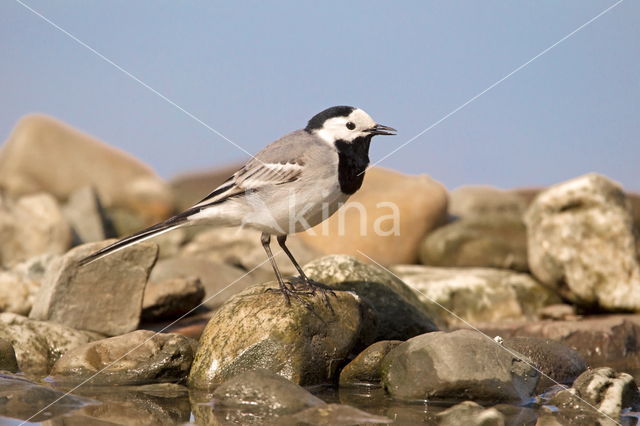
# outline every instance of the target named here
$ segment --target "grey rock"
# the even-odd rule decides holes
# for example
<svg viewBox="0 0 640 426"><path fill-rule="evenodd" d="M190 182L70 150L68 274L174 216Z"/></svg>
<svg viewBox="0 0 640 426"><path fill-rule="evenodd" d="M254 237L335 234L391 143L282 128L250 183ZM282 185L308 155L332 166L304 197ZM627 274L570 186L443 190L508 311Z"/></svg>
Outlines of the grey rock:
<svg viewBox="0 0 640 426"><path fill-rule="evenodd" d="M463 218L468 218L504 216L510 216L521 217L527 209L528 204L527 199L519 194L515 191L507 191L488 186L474 185L472 186L464 186L457 188L450 193L449 206L449 211L451 215Z"/></svg>
<svg viewBox="0 0 640 426"><path fill-rule="evenodd" d="M343 255L329 255L311 262L302 268L308 277L338 290L355 292L374 308L378 320L378 324L374 340L405 340L414 336L439 329L433 321L439 317L433 314L440 308L426 305L420 301L412 289L394 275L375 265L368 265L352 257Z"/></svg>
<svg viewBox="0 0 640 426"><path fill-rule="evenodd" d="M22 377L4 374L0 374L0 416L32 422L42 422L98 402L86 398L64 393L46 386L39 385ZM39 410L46 407L46 410Z"/></svg>
<svg viewBox="0 0 640 426"><path fill-rule="evenodd" d="M51 264L40 292L30 313L30 318L51 321L81 329L93 331L108 335L119 335L136 329L139 323L144 289L151 269L156 259L158 250L154 243L141 243L107 256L82 267L78 267L79 260L110 243L110 241L90 243L74 248L57 261Z"/></svg>
<svg viewBox="0 0 640 426"><path fill-rule="evenodd" d="M103 337L96 333L80 331L58 324L32 320L15 314L3 313L0 316L0 338L9 342L13 346L18 363L19 370L25 373L36 375L46 375L60 356L70 350Z"/></svg>
<svg viewBox="0 0 640 426"><path fill-rule="evenodd" d="M640 269L629 202L620 186L605 177L595 174L589 174L549 188L538 196L530 207L525 217L528 230L529 265L532 271L541 282L558 291L561 296L578 305L588 308L599 308L611 311L640 311Z"/></svg>
<svg viewBox="0 0 640 426"><path fill-rule="evenodd" d="M368 383L379 383L381 379L381 368L384 357L393 349L403 342L398 340L388 340L377 342L368 347L358 355L342 369L339 380L340 386Z"/></svg>
<svg viewBox="0 0 640 426"><path fill-rule="evenodd" d="M4 371L15 372L19 371L19 369L15 351L10 341L4 339L0 339L0 371Z"/></svg>
<svg viewBox="0 0 640 426"><path fill-rule="evenodd" d="M510 269L523 272L528 272L527 251L527 241L526 228L521 218L517 216L482 216L472 219L461 219L448 224L435 230L426 237L420 246L420 262L426 265L452 267L486 267Z"/></svg>
<svg viewBox="0 0 640 426"><path fill-rule="evenodd" d="M443 411L436 416L438 420L437 424L443 426L456 426L460 425L473 426L501 426L505 425L505 417L501 412L494 408L485 408L478 404L472 401L464 401Z"/></svg>
<svg viewBox="0 0 640 426"><path fill-rule="evenodd" d="M335 296L329 296L330 308L320 295L303 297L311 305L307 307L295 299L288 306L281 294L265 290L277 288L277 283L271 282L252 287L235 296L217 310L207 325L200 339L200 345L189 378L189 385L196 388L205 389L220 383L241 372L263 368L280 375L300 385L310 385L334 382L338 368L351 353L371 343L367 329L373 320L369 306L353 293L337 291Z"/></svg>
<svg viewBox="0 0 640 426"><path fill-rule="evenodd" d="M634 410L640 409L640 394L636 384L632 376L626 373L619 373L608 367L602 367L591 370L585 372L577 378L573 385L578 395L592 405L596 406L604 414L617 419L624 408L631 408Z"/></svg>
<svg viewBox="0 0 640 426"><path fill-rule="evenodd" d="M541 376L536 389L536 393L541 393L556 384L570 385L582 373L587 369L587 365L584 359L578 352L564 344L553 340L534 337L512 337L504 340L503 345L527 357L544 375Z"/></svg>
<svg viewBox="0 0 640 426"><path fill-rule="evenodd" d="M136 385L163 382L178 382L185 379L193 360L196 344L194 340L181 335L157 333L146 330L138 330L127 334L89 343L66 352L54 365L50 373L54 380L60 383L87 383L93 385Z"/></svg>
<svg viewBox="0 0 640 426"><path fill-rule="evenodd" d="M254 272L250 273L236 266L202 258L178 257L159 260L154 267L149 278L149 282L158 282L176 279L186 279L192 277L197 277L203 285L205 292L203 305L214 310L235 294L260 281L256 281L265 273Z"/></svg>
<svg viewBox="0 0 640 426"><path fill-rule="evenodd" d="M556 294L539 283L529 275L511 271L488 268L446 268L415 265L398 265L389 268L415 291L421 302L431 310L437 312L447 326L463 326L465 321L473 323L484 322L498 322L504 320L512 320L533 319L542 308L548 305L559 303L560 299ZM454 316L445 311L442 307L457 315Z"/></svg>
<svg viewBox="0 0 640 426"><path fill-rule="evenodd" d="M46 254L63 254L71 245L71 230L63 216L57 201L50 194L37 194L23 197L16 200L0 195L0 243L0 266L9 267L35 256Z"/></svg>
<svg viewBox="0 0 640 426"><path fill-rule="evenodd" d="M194 277L178 278L170 280L158 282L149 282L145 288L141 316L142 320L150 321L167 318L176 318L181 315L189 312L198 306L203 299L205 294L204 289L199 279Z"/></svg>
<svg viewBox="0 0 640 426"><path fill-rule="evenodd" d="M63 212L66 219L73 229L76 241L76 245L89 242L101 241L109 238L113 238L117 236L115 229L112 223L103 207L98 194L96 190L91 186L87 186L77 190L72 193L63 208Z"/></svg>
<svg viewBox="0 0 640 426"><path fill-rule="evenodd" d="M9 270L0 271L0 312L9 312L24 315L28 315L32 307L34 299L40 289L44 276L44 272L46 268L56 257L55 255L40 255L18 264L13 267Z"/></svg>
<svg viewBox="0 0 640 426"><path fill-rule="evenodd" d="M304 424L315 425L324 425L341 426L365 424L388 424L395 421L387 417L375 415L366 412L351 406L342 404L325 404L319 406L308 408L298 413L285 417L282 422L292 421Z"/></svg>
<svg viewBox="0 0 640 426"><path fill-rule="evenodd" d="M382 379L385 389L395 398L406 400L457 399L461 398L494 402L520 401L531 396L537 384L539 376L525 357L508 350L479 333L471 330L459 330L452 332L434 332L412 338L398 346L383 359Z"/></svg>
<svg viewBox="0 0 640 426"><path fill-rule="evenodd" d="M217 387L213 394L215 405L223 409L241 409L245 411L251 411L253 415L264 416L281 415L295 413L307 408L325 405L323 401L316 397L300 386L276 374L266 370L259 369L252 371L246 371L231 378Z"/></svg>

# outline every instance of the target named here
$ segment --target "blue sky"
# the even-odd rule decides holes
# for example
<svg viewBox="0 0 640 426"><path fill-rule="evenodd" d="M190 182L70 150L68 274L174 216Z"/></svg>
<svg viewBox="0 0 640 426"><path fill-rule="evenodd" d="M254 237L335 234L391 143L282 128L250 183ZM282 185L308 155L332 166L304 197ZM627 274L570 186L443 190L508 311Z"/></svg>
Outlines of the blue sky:
<svg viewBox="0 0 640 426"><path fill-rule="evenodd" d="M304 126L309 117L328 106L346 104L362 107L381 123L398 128L399 136L374 139L371 157L375 162L610 6L613 0L463 1L310 1L230 2L200 1L81 1L21 0L251 153L285 133ZM640 190L640 1L627 0L383 161L381 165L409 173L427 173L451 188L466 184L492 184L503 188L548 185L591 171L601 172L622 183L627 189ZM5 139L20 116L32 112L47 113L137 156L167 178L186 171L205 169L246 159L247 155L13 0L0 2L0 141Z"/></svg>

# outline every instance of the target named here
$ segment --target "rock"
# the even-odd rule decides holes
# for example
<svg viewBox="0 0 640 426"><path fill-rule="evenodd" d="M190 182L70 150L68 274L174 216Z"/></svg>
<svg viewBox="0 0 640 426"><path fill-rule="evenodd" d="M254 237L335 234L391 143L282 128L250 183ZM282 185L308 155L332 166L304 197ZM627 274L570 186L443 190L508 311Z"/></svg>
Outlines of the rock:
<svg viewBox="0 0 640 426"><path fill-rule="evenodd" d="M533 365L537 367L545 375L541 375L536 391L539 394L556 384L570 385L582 373L587 369L587 365L583 357L576 351L564 344L553 340L534 337L512 337L504 340L503 345L523 355L532 361Z"/></svg>
<svg viewBox="0 0 640 426"><path fill-rule="evenodd" d="M47 194L37 194L13 200L0 195L0 243L0 266L8 267L42 254L62 254L71 246L71 231L63 216L59 206L54 198Z"/></svg>
<svg viewBox="0 0 640 426"><path fill-rule="evenodd" d="M389 352L403 342L398 340L387 340L377 342L367 348L348 364L343 368L340 374L339 382L341 386L368 383L379 383L381 379L381 365L384 358Z"/></svg>
<svg viewBox="0 0 640 426"><path fill-rule="evenodd" d="M180 278L158 282L149 282L145 289L144 294L141 316L142 320L149 321L166 318L171 318L175 319L181 315L189 312L197 307L203 299L205 292L199 278L192 277L188 278Z"/></svg>
<svg viewBox="0 0 640 426"><path fill-rule="evenodd" d="M44 276L44 271L47 265L51 263L57 256L52 255L41 255L16 265L11 270L0 271L0 312L9 312L27 316L32 307L35 296L39 290Z"/></svg>
<svg viewBox="0 0 640 426"><path fill-rule="evenodd" d="M97 192L93 187L87 186L74 191L70 196L63 208L63 212L66 219L73 229L76 241L76 245L89 242L101 241L109 238L113 238L117 236L114 226L103 207Z"/></svg>
<svg viewBox="0 0 640 426"><path fill-rule="evenodd" d="M244 165L242 164L234 164L212 170L197 172L193 172L180 175L171 180L170 184L175 200L176 207L180 211L186 210L207 196L212 190L216 188L230 177Z"/></svg>
<svg viewBox="0 0 640 426"><path fill-rule="evenodd" d="M572 389L562 390L552 397L550 404L555 405L562 409L571 408L581 408L587 410L597 409L602 414L615 420L619 419L622 409L629 408L636 411L640 406L640 394L632 376L625 373L618 373L606 366L592 370L586 371L576 379Z"/></svg>
<svg viewBox="0 0 640 426"><path fill-rule="evenodd" d="M576 319L578 318L576 312L575 306L566 304L553 304L555 305L550 305L543 308L539 311L539 315L540 319L559 320L565 320Z"/></svg>
<svg viewBox="0 0 640 426"><path fill-rule="evenodd" d="M527 253L527 239L525 225L520 217L512 216L486 216L472 219L463 219L455 221L437 229L428 235L422 243L420 249L420 262L426 265L452 267L488 267L510 269L523 272L528 272Z"/></svg>
<svg viewBox="0 0 640 426"><path fill-rule="evenodd" d="M640 311L640 269L632 219L628 200L619 185L600 175L589 174L552 187L540 194L533 203L526 214L528 234L529 263L532 271L541 282L554 289L564 298L578 305L589 309L598 308L611 311Z"/></svg>
<svg viewBox="0 0 640 426"><path fill-rule="evenodd" d="M529 336L554 340L562 343L579 352L591 367L597 367L606 365L634 369L640 368L640 315L612 315L590 317L561 321L539 321L504 324L506 323L481 324L477 325L481 330L491 336L499 335L504 338Z"/></svg>
<svg viewBox="0 0 640 426"><path fill-rule="evenodd" d="M250 271L255 280L253 283L259 283L274 279L274 274L260 241L260 232L251 229L234 227L228 228L223 227L209 229L196 235L191 242L185 245L181 252L182 257L204 259L218 264L222 263L240 268L245 272ZM301 239L294 235L287 239L287 245L298 261L302 265L318 256L317 252L309 248ZM296 276L297 272L277 243L272 243L272 251L284 276Z"/></svg>
<svg viewBox="0 0 640 426"><path fill-rule="evenodd" d="M15 196L40 192L48 192L61 201L67 200L74 191L87 186L95 187L106 208L119 208L128 210L142 218L144 224L150 225L168 217L173 209L171 189L150 168L131 156L113 147L109 146L50 117L39 115L28 115L20 120L3 146L0 155L0 188L10 195ZM51 164L64 164L64 167L51 167Z"/></svg>
<svg viewBox="0 0 640 426"><path fill-rule="evenodd" d="M287 417L284 421L291 420L297 424L322 425L328 425L337 426L341 425L378 424L387 424L395 422L390 418L371 414L348 405L338 404L325 404L315 407L308 408L300 412Z"/></svg>
<svg viewBox="0 0 640 426"><path fill-rule="evenodd" d="M304 266L303 269L310 279L317 281L341 291L352 291L372 306L378 319L378 323L374 341L381 340L405 340L414 336L438 329L432 320L434 310L432 306L427 307L419 300L414 291L403 282L392 274L376 265L368 265L352 257L341 255L332 255L318 259Z"/></svg>
<svg viewBox="0 0 640 426"><path fill-rule="evenodd" d="M415 337L403 343L390 352L383 360L382 379L385 389L395 398L406 400L457 399L464 398L482 401L500 402L505 401L521 401L531 396L538 381L538 373L528 365L530 361L523 357L516 357L501 346L479 333L471 330L459 330L451 332L434 332Z"/></svg>
<svg viewBox="0 0 640 426"><path fill-rule="evenodd" d="M19 369L16 356L15 351L10 341L0 338L0 371L4 371L15 372L19 371Z"/></svg>
<svg viewBox="0 0 640 426"><path fill-rule="evenodd" d="M180 257L162 259L157 262L150 275L149 282L159 282L177 279L189 279L195 277L199 279L205 290L203 305L209 308L214 309L218 307L233 295L256 283L259 277L267 274L256 272L248 273L241 268L217 261L209 260L202 258Z"/></svg>
<svg viewBox="0 0 640 426"><path fill-rule="evenodd" d="M449 211L451 215L463 218L494 217L498 216L521 217L525 212L528 206L528 200L516 191L507 191L488 186L478 185L471 185L457 188L451 191L449 198Z"/></svg>
<svg viewBox="0 0 640 426"><path fill-rule="evenodd" d="M200 345L189 378L189 386L202 389L221 383L241 372L263 368L280 375L300 385L331 383L336 379L338 368L351 353L370 343L367 330L373 320L370 308L355 294L348 292L335 292L336 296L329 296L330 309L319 295L303 298L311 305L307 307L295 299L289 307L281 294L265 290L278 287L276 282L269 283L253 286L232 298L215 312L200 339Z"/></svg>
<svg viewBox="0 0 640 426"><path fill-rule="evenodd" d="M191 366L197 343L191 339L182 335L157 333L146 330L139 330L123 335L100 340L86 344L66 352L54 365L50 374L59 383L88 383L92 385L136 385L163 382L178 382L185 379Z"/></svg>
<svg viewBox="0 0 640 426"><path fill-rule="evenodd" d="M20 371L34 375L46 375L60 356L70 350L103 337L96 333L80 331L62 325L46 322L36 321L17 315L3 312L0 316L0 339L10 342L14 349Z"/></svg>
<svg viewBox="0 0 640 426"><path fill-rule="evenodd" d="M262 417L295 413L307 408L326 405L322 400L316 397L300 386L278 375L266 370L259 369L252 371L247 371L234 376L217 387L213 394L215 406L221 410L230 409L239 409L243 411L250 411L253 415Z"/></svg>
<svg viewBox="0 0 640 426"><path fill-rule="evenodd" d="M505 270L485 268L446 268L415 265L396 265L390 270L415 290L418 297L431 311L438 312L440 317L448 326L461 325L466 321L472 323L483 322L495 322L506 320L533 319L544 306L561 302L559 297L528 275ZM457 316L446 313L443 307Z"/></svg>
<svg viewBox="0 0 640 426"><path fill-rule="evenodd" d="M413 263L417 260L419 246L425 235L445 221L447 214L447 192L443 185L424 175L412 176L377 167L367 170L362 188L351 197L348 202L326 221L299 235L303 240L320 253L327 254L344 254L354 256L365 262L370 262L369 257L384 264Z"/></svg>
<svg viewBox="0 0 640 426"><path fill-rule="evenodd" d="M505 416L500 412L494 408L485 408L478 404L472 401L464 401L445 410L437 414L438 421L438 425L445 426L455 426L459 425L476 426L501 426L505 425Z"/></svg>
<svg viewBox="0 0 640 426"><path fill-rule="evenodd" d="M41 422L96 403L92 400L71 394L67 394L35 383L19 376L0 374L0 416L18 419L30 422ZM14 424L8 422L4 419L3 424Z"/></svg>
<svg viewBox="0 0 640 426"><path fill-rule="evenodd" d="M41 290L30 313L32 319L45 320L113 336L126 333L137 328L140 317L144 289L151 269L157 257L157 246L152 243L141 243L117 252L79 268L77 262L84 257L105 246L113 241L90 243L74 248L50 266Z"/></svg>

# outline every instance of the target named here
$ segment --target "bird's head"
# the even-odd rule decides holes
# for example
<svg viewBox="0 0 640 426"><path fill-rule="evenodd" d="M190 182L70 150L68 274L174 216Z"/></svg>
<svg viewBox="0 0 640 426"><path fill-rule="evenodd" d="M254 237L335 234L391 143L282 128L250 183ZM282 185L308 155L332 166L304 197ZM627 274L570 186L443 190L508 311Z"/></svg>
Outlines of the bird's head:
<svg viewBox="0 0 640 426"><path fill-rule="evenodd" d="M332 144L338 141L343 141L348 143L360 140L370 140L372 136L379 135L395 135L396 130L390 127L378 124L364 111L358 108L347 106L336 106L327 109L317 114L309 120L305 130L316 135L325 141Z"/></svg>

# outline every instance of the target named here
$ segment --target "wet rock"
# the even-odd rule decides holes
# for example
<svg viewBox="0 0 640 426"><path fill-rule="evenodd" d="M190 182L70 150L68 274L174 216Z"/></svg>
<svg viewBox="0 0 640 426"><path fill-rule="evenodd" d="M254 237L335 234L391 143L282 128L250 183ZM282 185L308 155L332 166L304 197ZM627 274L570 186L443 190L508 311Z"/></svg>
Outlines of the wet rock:
<svg viewBox="0 0 640 426"><path fill-rule="evenodd" d="M50 266L41 290L30 313L30 318L51 321L85 330L93 331L108 335L119 335L136 329L139 323L144 289L151 269L157 257L157 246L152 243L141 243L107 256L82 267L78 267L79 260L110 243L112 241L96 242L74 248Z"/></svg>
<svg viewBox="0 0 640 426"><path fill-rule="evenodd" d="M19 369L16 356L15 351L10 341L4 339L0 339L0 371L16 372L20 370Z"/></svg>
<svg viewBox="0 0 640 426"><path fill-rule="evenodd" d="M549 339L561 342L579 352L591 367L608 366L619 366L623 368L640 368L640 315L612 315L604 316L588 317L563 321L538 321L522 323L498 323L478 325L481 330L491 336L499 335L504 338L529 336Z"/></svg>
<svg viewBox="0 0 640 426"><path fill-rule="evenodd" d="M205 294L204 289L199 279L194 277L180 278L159 282L149 282L145 289L141 315L141 319L150 321L167 318L176 318L183 314L189 312L198 306L203 299Z"/></svg>
<svg viewBox="0 0 640 426"><path fill-rule="evenodd" d="M260 232L254 230L235 227L237 228L215 228L204 231L196 235L181 251L181 257L204 259L219 264L221 263L239 268L245 273L250 270L255 284L274 279L272 268L267 260L266 255L260 241ZM317 252L309 247L296 236L292 236L287 239L287 245L301 265L319 256ZM283 275L288 276L296 276L297 272L277 243L272 243L272 249Z"/></svg>
<svg viewBox="0 0 640 426"><path fill-rule="evenodd" d="M378 424L387 424L395 422L391 419L383 416L374 415L348 405L338 404L326 404L315 407L312 407L290 416L282 421L292 420L303 424L316 425L341 425Z"/></svg>
<svg viewBox="0 0 640 426"><path fill-rule="evenodd" d="M53 255L40 255L18 264L8 270L0 271L0 312L9 312L24 315L28 315L32 307L34 299L40 288L44 277L44 272L46 268L57 256Z"/></svg>
<svg viewBox="0 0 640 426"><path fill-rule="evenodd" d="M457 399L464 398L482 401L500 402L505 401L519 401L531 396L538 382L538 373L525 362L523 357L517 357L480 333L469 330L459 330L452 332L434 332L412 338L398 346L383 359L382 379L385 389L395 398L406 400Z"/></svg>
<svg viewBox="0 0 640 426"><path fill-rule="evenodd" d="M528 275L511 271L486 268L446 268L415 265L397 265L389 269L415 290L421 301L433 311L438 312L442 319L450 326L465 324L463 320L473 323L480 322L496 322L504 320L533 319L544 306L561 302L559 297ZM444 312L441 306L456 314L459 318Z"/></svg>
<svg viewBox="0 0 640 426"><path fill-rule="evenodd" d="M59 205L51 195L45 194L36 194L13 200L7 197L0 195L0 243L0 266L8 267L42 254L63 254L71 245L71 230L63 216Z"/></svg>
<svg viewBox="0 0 640 426"><path fill-rule="evenodd" d="M336 292L336 296L329 296L330 309L320 295L303 297L311 306L307 307L297 300L292 300L289 307L282 294L265 290L277 287L277 283L271 282L251 287L235 296L216 311L203 332L198 350L189 378L189 385L196 388L207 388L220 383L241 372L263 368L280 375L298 384L309 385L334 382L338 368L352 352L370 343L367 329L373 320L370 308L355 294L348 292Z"/></svg>
<svg viewBox="0 0 640 426"><path fill-rule="evenodd" d="M60 356L70 350L103 337L96 333L80 331L62 325L46 322L36 321L17 315L3 312L0 316L0 338L10 342L14 349L20 371L35 375L46 375Z"/></svg>
<svg viewBox="0 0 640 426"><path fill-rule="evenodd" d="M181 257L162 259L157 262L150 275L149 282L159 282L177 279L188 279L195 277L199 279L205 290L203 301L204 306L213 309L218 307L232 296L256 283L260 276L266 276L266 273L256 272L249 273L239 267L203 258ZM272 279L273 271L267 279Z"/></svg>
<svg viewBox="0 0 640 426"><path fill-rule="evenodd" d="M500 412L494 408L485 408L478 404L472 401L465 401L453 406L442 412L437 414L438 422L437 424L443 426L455 426L459 425L474 426L503 426L505 423L505 416Z"/></svg>
<svg viewBox="0 0 640 426"><path fill-rule="evenodd" d="M15 196L40 192L48 192L61 201L67 200L74 191L87 186L95 187L106 209L121 208L131 212L141 218L144 224L150 225L169 216L173 208L171 190L150 168L128 154L107 145L50 117L39 115L29 115L20 120L3 146L0 155L0 188L10 195ZM51 167L51 164L64 164L66 167Z"/></svg>
<svg viewBox="0 0 640 426"><path fill-rule="evenodd" d="M640 268L629 203L620 186L605 177L595 174L589 174L552 187L540 194L529 208L526 217L528 232L529 263L532 271L541 282L557 290L560 295L570 301L586 308L599 308L612 311L640 311Z"/></svg>
<svg viewBox="0 0 640 426"><path fill-rule="evenodd" d="M114 226L103 207L97 192L93 187L87 186L77 190L72 193L63 208L63 212L66 219L73 229L76 241L76 245L89 242L101 241L109 238L113 238L117 236Z"/></svg>
<svg viewBox="0 0 640 426"><path fill-rule="evenodd" d="M231 378L220 385L213 393L215 406L224 409L230 408L251 411L253 415L264 416L269 416L295 413L307 408L325 405L323 401L316 397L300 386L276 374L266 370L259 369L252 371L246 371Z"/></svg>
<svg viewBox="0 0 640 426"><path fill-rule="evenodd" d="M22 377L0 374L0 416L33 422L41 422L67 413L97 402L89 399L65 393L37 384Z"/></svg>
<svg viewBox="0 0 640 426"><path fill-rule="evenodd" d="M503 345L525 356L532 361L533 365L535 366L547 376L541 375L536 391L536 393L543 393L545 390L558 383L566 385L570 385L577 377L587 369L587 365L583 357L576 351L564 344L553 340L533 337L513 337L504 340Z"/></svg>
<svg viewBox="0 0 640 426"><path fill-rule="evenodd" d="M365 262L370 262L368 256L384 264L413 263L417 260L418 247L426 234L444 222L447 216L447 192L443 185L425 175L416 176L406 175L379 167L373 167L368 169L361 189L353 195L345 205L327 220L300 235L302 239L319 252L325 254L344 254L354 256Z"/></svg>
<svg viewBox="0 0 640 426"><path fill-rule="evenodd" d="M243 166L243 164L234 164L211 170L181 174L170 181L170 185L174 196L177 209L182 211L192 206L201 200L215 188L216 188L225 181Z"/></svg>
<svg viewBox="0 0 640 426"><path fill-rule="evenodd" d="M640 394L632 376L625 373L618 373L609 367L602 367L584 372L575 382L571 389L562 390L552 397L549 403L563 409L583 409L587 411L597 408L604 415L617 420L620 416L622 410L626 408L637 410L640 406Z"/></svg>
<svg viewBox="0 0 640 426"><path fill-rule="evenodd" d="M353 384L370 383L379 383L381 379L381 369L382 361L389 352L403 342L398 340L378 341L363 351L354 359L341 370L339 382L341 386Z"/></svg>
<svg viewBox="0 0 640 426"><path fill-rule="evenodd" d="M93 385L136 385L163 382L178 382L186 378L193 359L197 343L183 335L156 333L146 330L138 330L127 334L89 343L66 352L54 365L50 374L59 383L87 383Z"/></svg>
<svg viewBox="0 0 640 426"><path fill-rule="evenodd" d="M488 186L477 185L461 186L450 192L449 210L450 214L462 218L492 217L499 216L522 217L528 206L528 200L516 191L507 191Z"/></svg>
<svg viewBox="0 0 640 426"><path fill-rule="evenodd" d="M433 314L437 310L432 306L426 307L418 298L413 290L403 282L392 274L376 265L368 265L352 257L341 255L331 255L316 260L302 267L308 277L338 290L354 292L372 306L378 319L378 323L374 340L405 340L414 336L438 329L431 318L439 318Z"/></svg>
<svg viewBox="0 0 640 426"><path fill-rule="evenodd" d="M526 228L521 218L514 216L488 216L478 218L457 220L435 230L426 237L420 246L420 262L425 265L451 267L486 267L510 269L523 272L528 272L527 253L527 243Z"/></svg>

